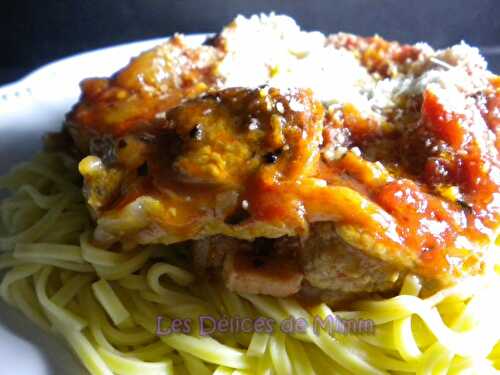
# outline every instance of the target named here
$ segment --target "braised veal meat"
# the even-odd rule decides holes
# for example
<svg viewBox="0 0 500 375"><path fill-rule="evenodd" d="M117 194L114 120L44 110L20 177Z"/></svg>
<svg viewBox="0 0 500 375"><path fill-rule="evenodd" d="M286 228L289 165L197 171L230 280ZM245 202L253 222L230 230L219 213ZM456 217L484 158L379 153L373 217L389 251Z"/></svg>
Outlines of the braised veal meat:
<svg viewBox="0 0 500 375"><path fill-rule="evenodd" d="M489 72L478 51L464 44L436 52L426 45L405 46L376 37L364 38L341 33L328 38L282 25L271 17L258 20L238 19L221 33L213 44L189 48L180 37L141 55L110 79L91 79L83 82L81 100L67 116L67 127L83 157L80 166L87 202L96 220L95 240L105 245L190 242L196 269L222 277L229 288L240 292L287 296L306 288L331 301L334 294L344 297L395 290L406 274L418 274L428 290L453 283L464 277L489 271L500 219L500 160L499 155L500 79ZM263 53L248 40L248 45L235 43L252 29ZM255 72L241 69L245 59L253 59ZM309 42L286 47L301 38ZM310 85L302 76L311 75ZM232 87L235 81L246 87Z"/></svg>

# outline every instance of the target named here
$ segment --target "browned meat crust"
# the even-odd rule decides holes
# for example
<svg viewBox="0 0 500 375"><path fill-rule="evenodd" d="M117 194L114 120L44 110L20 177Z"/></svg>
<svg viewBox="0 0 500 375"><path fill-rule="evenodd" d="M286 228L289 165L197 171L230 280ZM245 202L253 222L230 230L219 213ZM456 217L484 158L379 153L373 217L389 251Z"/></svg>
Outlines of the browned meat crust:
<svg viewBox="0 0 500 375"><path fill-rule="evenodd" d="M485 272L500 222L500 165L499 148L500 79L487 71L484 62L463 45L436 52L421 47L401 45L378 37L364 38L340 33L325 41L325 48L336 48L355 55L368 78L372 97L361 92L369 109L350 102L320 103L308 88L225 88L217 68L228 52L221 36L211 45L188 47L179 37L140 56L111 78L87 80L82 85L82 98L67 117L70 134L84 156L79 169L85 180L84 192L97 220L96 239L104 244L171 243L192 240L195 264L223 274L228 286L239 291L283 296L296 293L303 284L324 294L355 295L393 290L407 273L419 274L429 288L451 284L464 277ZM277 239L266 242L270 250L265 255L256 251L258 238ZM281 264L283 273L271 274Z"/></svg>

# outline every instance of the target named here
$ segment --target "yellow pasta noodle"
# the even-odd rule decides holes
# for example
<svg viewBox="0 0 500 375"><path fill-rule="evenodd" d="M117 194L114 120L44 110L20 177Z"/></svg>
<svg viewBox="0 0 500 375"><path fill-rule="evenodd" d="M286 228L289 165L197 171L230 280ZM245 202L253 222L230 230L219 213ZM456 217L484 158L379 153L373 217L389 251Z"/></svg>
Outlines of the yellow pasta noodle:
<svg viewBox="0 0 500 375"><path fill-rule="evenodd" d="M333 311L325 303L305 308L295 300L232 293L220 285L198 281L187 268L169 261L168 250L152 245L121 253L96 246L90 239L90 220L78 188L78 181L65 156L45 153L0 179L0 184L13 192L1 205L0 269L7 269L0 287L0 293L4 299L41 327L63 337L91 374L171 374L214 375L363 374L484 374L497 372L500 365L500 304L496 302L500 283L499 276L476 277L424 299L419 296L421 287L416 277L407 277L398 296L387 299L356 302L350 311ZM272 322L272 330L263 332L217 332L196 318L205 315L214 319L234 317L250 319L265 318ZM373 333L330 331L326 323L332 318L338 319L341 328L351 320L363 319L374 323ZM185 331L166 334L159 330L158 317L167 326L179 318L190 319ZM285 333L281 325L289 318L305 322L305 330Z"/></svg>

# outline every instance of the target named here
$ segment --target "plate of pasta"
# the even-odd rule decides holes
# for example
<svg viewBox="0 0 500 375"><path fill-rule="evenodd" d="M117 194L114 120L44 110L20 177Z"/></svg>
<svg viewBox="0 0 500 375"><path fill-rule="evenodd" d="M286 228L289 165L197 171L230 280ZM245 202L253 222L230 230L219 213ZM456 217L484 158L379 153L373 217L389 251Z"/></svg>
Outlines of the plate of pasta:
<svg viewBox="0 0 500 375"><path fill-rule="evenodd" d="M0 89L0 172L0 256L2 309L0 315L0 356L7 358L22 354L25 360L0 363L1 373L142 374L261 374L491 374L500 372L499 234L500 212L500 78L491 72L477 49L464 43L437 50L424 43L409 45L374 37L304 31L288 16L265 14L236 18L216 34L175 36L93 51L50 64L17 83ZM36 348L44 347L47 358Z"/></svg>

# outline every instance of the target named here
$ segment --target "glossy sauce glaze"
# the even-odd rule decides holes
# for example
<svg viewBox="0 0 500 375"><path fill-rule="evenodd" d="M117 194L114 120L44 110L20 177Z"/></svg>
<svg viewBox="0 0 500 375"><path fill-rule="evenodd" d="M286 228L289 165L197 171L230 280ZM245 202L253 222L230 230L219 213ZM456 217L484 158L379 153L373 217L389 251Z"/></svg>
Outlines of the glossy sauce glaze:
<svg viewBox="0 0 500 375"><path fill-rule="evenodd" d="M133 62L131 66L110 80L92 80L84 83L82 100L68 117L69 126L87 142L81 149L85 152L86 146L107 165L105 181L112 181L110 170L119 170L118 183L107 183L109 192L97 197L93 206L98 217L119 216L122 210L140 197L149 196L159 202L151 216L156 225L176 235L176 241L198 238L210 227L210 234L220 233L246 239L269 236L258 228L262 224L274 227L273 236L288 234L307 237L310 223L332 221L344 240L370 255L430 278L442 278L444 283L464 274L481 272L484 267L484 252L481 248L489 245L497 230L500 212L500 172L498 130L500 106L499 79L493 78L487 90L469 98L461 112L453 110L432 90L425 90L422 95L402 98L396 116L387 116L384 123L364 116L354 105L347 103L326 108L306 89L281 90L264 86L257 89L236 88L217 90L214 64L218 57L203 50L190 51L176 41L169 48L188 55L189 64L177 78L160 72L169 61L158 51ZM405 63L418 59L418 52L407 46L387 45L375 38L361 52L360 58L370 71L384 77L406 70ZM91 192L91 169L80 166Z"/></svg>

